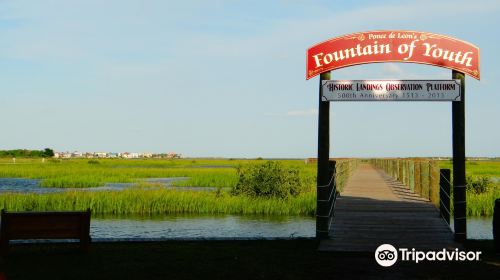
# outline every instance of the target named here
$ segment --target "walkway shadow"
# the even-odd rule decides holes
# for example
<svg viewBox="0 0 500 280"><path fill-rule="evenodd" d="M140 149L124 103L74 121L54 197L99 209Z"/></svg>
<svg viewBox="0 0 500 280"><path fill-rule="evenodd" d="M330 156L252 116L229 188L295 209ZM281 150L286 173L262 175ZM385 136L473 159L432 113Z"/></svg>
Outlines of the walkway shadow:
<svg viewBox="0 0 500 280"><path fill-rule="evenodd" d="M335 207L335 216L330 229L330 239L321 242L320 250L333 251L374 252L380 244L390 244L398 248L404 248L426 250L456 249L461 246L454 242L452 231L440 216L438 211L432 204L423 202L381 200L348 196L340 196Z"/></svg>
<svg viewBox="0 0 500 280"><path fill-rule="evenodd" d="M319 250L350 252L374 252L380 244L390 244L398 248L404 248L424 250L458 249L460 245L454 242L452 231L446 223L440 216L438 209L426 199L420 197L405 186L393 179L383 172L374 169L369 166L365 166L354 174L347 191L340 195L335 206L335 215L330 230L330 239L321 242Z"/></svg>

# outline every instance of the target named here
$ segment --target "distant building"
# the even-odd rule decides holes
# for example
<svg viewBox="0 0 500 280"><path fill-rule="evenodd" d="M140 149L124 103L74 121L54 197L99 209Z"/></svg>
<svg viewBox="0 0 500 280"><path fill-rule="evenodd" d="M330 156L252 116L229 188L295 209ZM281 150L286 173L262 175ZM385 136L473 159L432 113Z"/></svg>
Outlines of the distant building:
<svg viewBox="0 0 500 280"><path fill-rule="evenodd" d="M119 153L119 157L124 158L129 158L130 153L126 152L122 152L124 153Z"/></svg>
<svg viewBox="0 0 500 280"><path fill-rule="evenodd" d="M98 158L106 158L108 157L108 153L104 152L98 152L94 153L94 156Z"/></svg>
<svg viewBox="0 0 500 280"><path fill-rule="evenodd" d="M81 158L83 157L83 153L79 152L73 152L71 155L72 158Z"/></svg>
<svg viewBox="0 0 500 280"><path fill-rule="evenodd" d="M170 152L166 154L156 154L147 152L143 153L129 152L114 153L110 152L81 152L76 151L72 152L54 152L54 158L68 159L73 158L89 158L87 159L96 158L122 158L126 159L149 158L165 158L172 159L181 158L181 155L176 153Z"/></svg>
<svg viewBox="0 0 500 280"><path fill-rule="evenodd" d="M122 158L131 159L135 159L140 157L140 154L138 153L134 153L124 152L126 153L122 153L121 156Z"/></svg>
<svg viewBox="0 0 500 280"><path fill-rule="evenodd" d="M118 158L119 154L117 153L108 153L108 158Z"/></svg>
<svg viewBox="0 0 500 280"><path fill-rule="evenodd" d="M180 158L181 158L181 155L176 153L170 152L167 154L167 158L171 159Z"/></svg>
<svg viewBox="0 0 500 280"><path fill-rule="evenodd" d="M66 152L64 154L63 152L61 157L67 159L72 157L72 153Z"/></svg>
<svg viewBox="0 0 500 280"><path fill-rule="evenodd" d="M140 157L140 154L138 153L130 153L130 158L131 158L135 159Z"/></svg>

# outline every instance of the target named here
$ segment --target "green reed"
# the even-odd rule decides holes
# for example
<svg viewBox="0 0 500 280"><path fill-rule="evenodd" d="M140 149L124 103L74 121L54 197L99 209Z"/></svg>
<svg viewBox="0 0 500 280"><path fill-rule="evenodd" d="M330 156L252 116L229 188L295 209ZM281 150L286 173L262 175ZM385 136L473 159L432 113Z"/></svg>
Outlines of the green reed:
<svg viewBox="0 0 500 280"><path fill-rule="evenodd" d="M256 162L258 160L196 159L178 159L174 160L156 159L125 160L121 159L100 159L91 161L86 159L56 160L47 160L43 162L38 159L18 159L15 165L3 158L0 162L0 177L40 179L42 187L73 188L86 188L102 186L108 183L121 183L140 182L144 179L152 178L187 177L189 179L172 183L177 186L224 187L233 187L237 182L236 167ZM302 160L283 160L282 162L285 166L296 167L301 170L301 179L309 186L314 186L316 165L306 165Z"/></svg>
<svg viewBox="0 0 500 280"><path fill-rule="evenodd" d="M99 164L89 164L87 160L64 160L55 162L26 161L22 163L0 165L0 177L41 179L41 186L46 187L71 188L85 188L101 186L107 183L120 183L139 182L144 179L151 178L189 177L190 181L178 184L183 185L214 187L230 187L236 181L236 169L225 162L182 160L99 160Z"/></svg>
<svg viewBox="0 0 500 280"><path fill-rule="evenodd" d="M272 215L313 215L315 211L316 199L315 193L311 192L287 199L257 198L251 198L244 196L232 196L226 193L195 192L145 188L137 188L120 191L110 191L92 192L70 191L48 194L30 194L8 193L0 195L0 208L12 211L46 211L69 210L80 210L90 208L94 214L155 214L178 213L213 214L249 214Z"/></svg>

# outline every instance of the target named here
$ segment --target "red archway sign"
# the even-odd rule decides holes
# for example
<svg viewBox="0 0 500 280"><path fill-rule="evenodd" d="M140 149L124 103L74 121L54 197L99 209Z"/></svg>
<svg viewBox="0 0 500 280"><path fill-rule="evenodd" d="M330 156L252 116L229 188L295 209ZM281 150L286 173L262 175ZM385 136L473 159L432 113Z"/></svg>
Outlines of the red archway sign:
<svg viewBox="0 0 500 280"><path fill-rule="evenodd" d="M320 238L328 237L335 198L324 189L330 190L329 167L330 101L336 101L332 99L323 100L322 86L324 82L332 82L330 71L345 67L368 63L391 62L416 63L452 69L452 81L459 81L461 98L452 101L452 130L453 162L453 195L455 240L460 241L465 241L467 236L466 223L466 193L465 158L465 74L480 80L480 55L479 48L472 44L458 39L443 35L425 32L397 30L385 30L354 33L330 39L309 48L306 55L306 80L320 74L318 122L318 165L317 188L318 192L317 201L316 236Z"/></svg>
<svg viewBox="0 0 500 280"><path fill-rule="evenodd" d="M466 74L476 79L480 79L479 62L479 48L473 44L448 36L425 32L411 31L385 30L387 31L373 31L354 33L330 39L311 47L307 50L306 63L306 79L309 79L321 73L345 67L367 63L388 62L420 63L452 69Z"/></svg>

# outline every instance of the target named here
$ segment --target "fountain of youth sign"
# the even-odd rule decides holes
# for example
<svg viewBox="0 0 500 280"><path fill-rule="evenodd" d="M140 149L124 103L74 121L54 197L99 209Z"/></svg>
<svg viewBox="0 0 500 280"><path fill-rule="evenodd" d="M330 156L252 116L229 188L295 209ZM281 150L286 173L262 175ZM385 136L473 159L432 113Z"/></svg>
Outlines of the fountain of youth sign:
<svg viewBox="0 0 500 280"><path fill-rule="evenodd" d="M309 48L306 53L306 80L319 75L318 145L317 201L316 234L318 238L328 237L334 209L336 195L330 195L336 191L331 182L329 157L330 121L330 102L347 101L452 101L453 188L454 226L455 240L462 242L467 239L466 220L465 132L465 74L480 80L480 55L479 48L467 42L448 36L426 32L393 30L354 33L330 39ZM345 67L371 63L381 63L384 62L416 63L452 69L451 80L331 80L331 71Z"/></svg>
<svg viewBox="0 0 500 280"><path fill-rule="evenodd" d="M467 74L476 79L480 79L479 64L479 48L469 43L447 36L425 32L409 31L372 31L349 34L331 39L313 46L307 50L306 61L306 79L309 79L323 72L360 64L383 62L394 62L417 63L449 68Z"/></svg>

